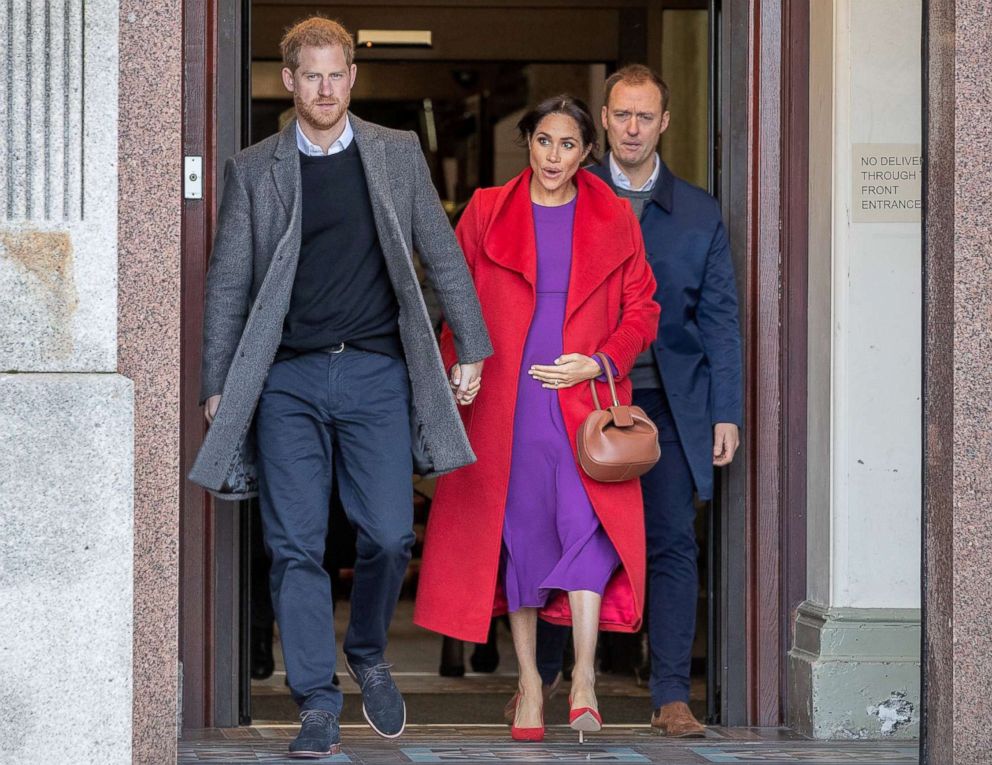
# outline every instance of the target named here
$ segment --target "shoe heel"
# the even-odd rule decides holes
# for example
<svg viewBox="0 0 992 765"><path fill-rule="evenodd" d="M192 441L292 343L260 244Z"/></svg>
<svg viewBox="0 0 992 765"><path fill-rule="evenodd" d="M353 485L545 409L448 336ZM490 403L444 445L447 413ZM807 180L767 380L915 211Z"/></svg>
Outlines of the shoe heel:
<svg viewBox="0 0 992 765"><path fill-rule="evenodd" d="M597 710L587 707L570 710L569 726L574 730L588 732L599 732L602 728L602 719Z"/></svg>
<svg viewBox="0 0 992 765"><path fill-rule="evenodd" d="M578 732L579 736L579 745L584 744L584 734L588 732L599 732L602 728L602 719L598 711L590 707L582 707L569 710L569 724L572 729Z"/></svg>

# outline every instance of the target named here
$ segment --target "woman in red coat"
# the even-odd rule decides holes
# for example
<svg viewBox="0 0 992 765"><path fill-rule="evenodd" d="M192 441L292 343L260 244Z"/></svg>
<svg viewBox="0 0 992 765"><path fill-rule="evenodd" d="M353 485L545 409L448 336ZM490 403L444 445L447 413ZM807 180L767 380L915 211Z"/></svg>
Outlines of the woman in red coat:
<svg viewBox="0 0 992 765"><path fill-rule="evenodd" d="M577 730L597 730L602 726L595 695L594 657L598 630L637 631L644 601L645 547L640 482L600 483L583 474L576 461L576 433L594 406L588 381L603 374L593 354L603 352L615 369L621 403L630 403L629 372L638 354L656 337L659 309L653 298L655 282L645 256L640 228L630 208L607 185L580 167L595 146L595 125L583 103L563 95L544 102L522 118L519 127L530 154L530 167L503 187L480 190L473 196L456 231L474 279L495 352L485 365L484 383L463 400L462 416L478 462L439 480L429 519L415 615L418 625L464 640L485 643L491 616L508 611L521 674L511 735L520 741L543 738L542 683L535 664L536 618L573 626L576 660L572 681L570 722ZM450 331L441 336L446 367L457 373L457 356Z"/></svg>

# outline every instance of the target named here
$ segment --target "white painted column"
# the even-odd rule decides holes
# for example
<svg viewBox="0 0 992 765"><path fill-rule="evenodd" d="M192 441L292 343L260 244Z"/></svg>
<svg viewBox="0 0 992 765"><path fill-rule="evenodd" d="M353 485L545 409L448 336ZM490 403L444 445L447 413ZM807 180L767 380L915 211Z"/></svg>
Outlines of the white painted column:
<svg viewBox="0 0 992 765"><path fill-rule="evenodd" d="M790 661L792 689L790 723L810 735L827 738L913 737L919 732L919 638L921 506L921 230L919 200L921 125L921 4L920 0L823 0L811 6L810 353L808 535L808 600L799 611Z"/></svg>
<svg viewBox="0 0 992 765"><path fill-rule="evenodd" d="M855 186L892 186L892 181L857 178L855 172L894 169L891 165L864 166L851 147L867 144L877 147L877 157L892 155L888 145L913 146L919 157L922 124L921 81L921 3L917 0L854 0L837 4L834 143L832 445L832 525L830 605L844 607L918 608L920 604L921 440L921 226L919 210L914 222L895 222L898 211L882 212L877 222L860 222ZM919 175L922 167L909 167Z"/></svg>

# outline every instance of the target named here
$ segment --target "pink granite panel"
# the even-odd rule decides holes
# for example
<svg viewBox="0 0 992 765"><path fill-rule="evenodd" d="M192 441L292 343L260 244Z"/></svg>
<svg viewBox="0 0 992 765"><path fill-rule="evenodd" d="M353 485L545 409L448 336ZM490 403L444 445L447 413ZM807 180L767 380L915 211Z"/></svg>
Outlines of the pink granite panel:
<svg viewBox="0 0 992 765"><path fill-rule="evenodd" d="M182 2L173 0L123 0L120 7L119 280L119 370L135 383L134 696L133 763L164 765L177 761L178 564L180 432L179 428L181 251Z"/></svg>
<svg viewBox="0 0 992 765"><path fill-rule="evenodd" d="M926 111L928 120L925 146L927 166L926 213L924 228L924 412L925 424L923 489L924 575L923 694L925 733L922 737L921 761L925 763L953 762L954 653L953 640L954 487L953 464L954 433L953 412L954 384L953 356L954 264L954 110L954 0L931 0L926 9Z"/></svg>
<svg viewBox="0 0 992 765"><path fill-rule="evenodd" d="M992 47L992 28L987 0L957 0L955 49L955 189L954 360L954 672L954 764L988 763L992 749L992 694L992 601L990 597L989 572L992 568L992 456L988 435L992 429L992 239L992 66L988 55Z"/></svg>

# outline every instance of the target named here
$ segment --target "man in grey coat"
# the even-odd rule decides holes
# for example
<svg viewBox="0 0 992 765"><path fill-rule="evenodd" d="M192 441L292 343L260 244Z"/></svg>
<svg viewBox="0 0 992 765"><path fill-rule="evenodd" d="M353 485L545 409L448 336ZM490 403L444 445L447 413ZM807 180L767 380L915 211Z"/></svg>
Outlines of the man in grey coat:
<svg viewBox="0 0 992 765"><path fill-rule="evenodd" d="M454 402L469 403L480 388L482 362L492 351L471 278L435 191L416 136L363 122L347 112L356 73L351 36L339 23L312 17L289 30L282 41L284 85L293 93L298 119L276 134L230 159L207 282L201 397L211 426L189 477L221 497L244 497L259 493L264 540L272 559L270 586L291 690L301 709L302 729L290 746L291 757L323 757L338 751L342 693L332 684L336 655L329 579L322 567L332 470L336 472L343 505L358 534L351 618L344 645L348 671L362 689L364 715L377 734L398 737L406 724L405 705L384 661L385 639L413 544L411 475L443 473L475 461ZM460 354L448 382L411 259L415 249L426 265Z"/></svg>

